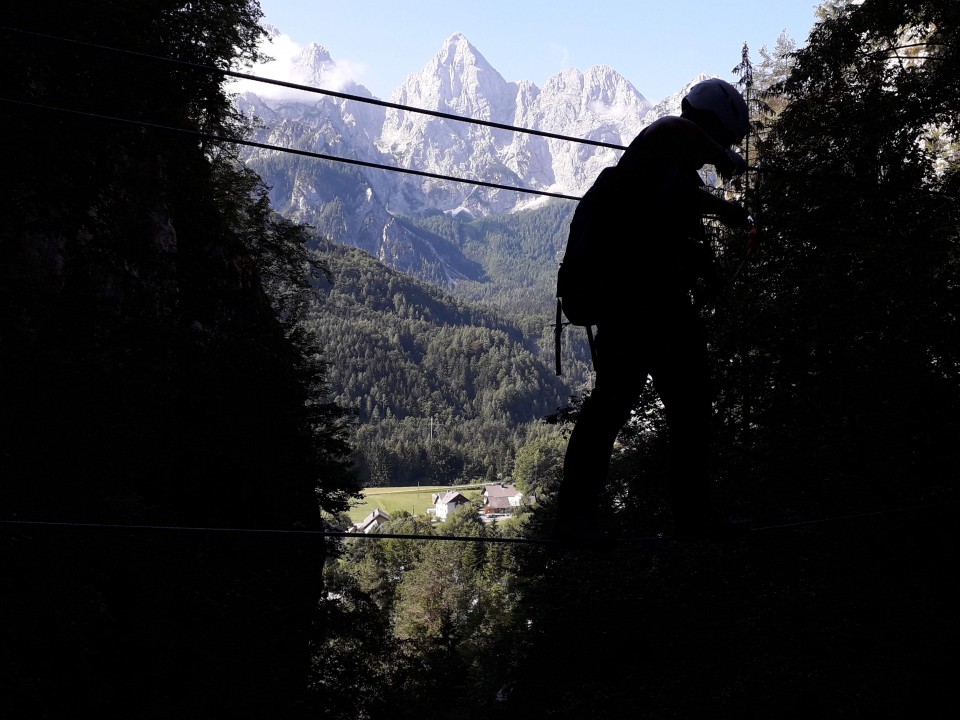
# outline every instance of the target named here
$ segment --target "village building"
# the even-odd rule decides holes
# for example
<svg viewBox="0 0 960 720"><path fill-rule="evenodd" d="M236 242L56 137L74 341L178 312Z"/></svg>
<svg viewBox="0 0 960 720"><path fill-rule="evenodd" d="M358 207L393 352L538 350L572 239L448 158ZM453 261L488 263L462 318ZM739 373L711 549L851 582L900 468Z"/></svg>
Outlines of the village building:
<svg viewBox="0 0 960 720"><path fill-rule="evenodd" d="M434 513L438 520L445 521L449 514L462 505L469 503L469 499L462 493L458 491L449 491L443 494L433 493L432 496Z"/></svg>
<svg viewBox="0 0 960 720"><path fill-rule="evenodd" d="M515 509L519 508L523 500L523 496L514 485L500 484L486 485L482 494L483 500L483 513L489 515L504 515L511 514Z"/></svg>
<svg viewBox="0 0 960 720"><path fill-rule="evenodd" d="M390 515L379 508L376 508L361 521L353 526L349 532L368 534L378 529L384 523L390 520Z"/></svg>

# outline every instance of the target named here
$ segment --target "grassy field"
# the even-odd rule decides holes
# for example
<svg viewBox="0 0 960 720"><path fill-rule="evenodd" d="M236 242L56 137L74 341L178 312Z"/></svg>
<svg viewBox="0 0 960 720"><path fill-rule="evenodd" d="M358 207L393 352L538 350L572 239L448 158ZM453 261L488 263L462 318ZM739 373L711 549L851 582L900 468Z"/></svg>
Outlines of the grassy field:
<svg viewBox="0 0 960 720"><path fill-rule="evenodd" d="M432 505L432 494L456 490L462 492L467 498L472 499L482 491L483 485L468 485L464 486L381 487L364 489L361 501L348 512L351 521L357 523L364 519L369 513L378 508L391 515L400 510L404 510L413 514L424 514Z"/></svg>

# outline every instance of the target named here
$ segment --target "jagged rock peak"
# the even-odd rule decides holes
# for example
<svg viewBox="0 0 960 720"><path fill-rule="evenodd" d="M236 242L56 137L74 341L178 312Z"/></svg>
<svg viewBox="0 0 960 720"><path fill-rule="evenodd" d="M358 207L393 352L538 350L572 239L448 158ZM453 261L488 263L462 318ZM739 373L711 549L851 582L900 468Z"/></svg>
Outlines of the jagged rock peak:
<svg viewBox="0 0 960 720"><path fill-rule="evenodd" d="M697 83L710 78L720 76L700 73L675 93L661 100L649 110L644 120L644 124L649 124L662 117L668 115L680 115L682 100Z"/></svg>
<svg viewBox="0 0 960 720"><path fill-rule="evenodd" d="M393 95L394 101L407 102L420 107L449 110L474 117L487 118L490 112L489 106L501 104L505 98L513 96L510 86L461 32L457 32L449 37L438 52L421 71L409 76L403 85Z"/></svg>
<svg viewBox="0 0 960 720"><path fill-rule="evenodd" d="M436 64L442 67L464 67L472 65L491 67L487 61L462 33L455 31L443 44L440 50L435 57Z"/></svg>
<svg viewBox="0 0 960 720"><path fill-rule="evenodd" d="M305 47L301 53L299 63L315 66L333 62L328 50L323 46L314 42Z"/></svg>
<svg viewBox="0 0 960 720"><path fill-rule="evenodd" d="M578 114L588 112L592 117L622 118L630 125L634 124L629 118L639 119L653 106L626 78L610 67L599 65L588 68L586 71L571 69L564 70L552 76L546 81L543 91L543 97L549 98L552 103L564 103L572 107L579 106Z"/></svg>
<svg viewBox="0 0 960 720"><path fill-rule="evenodd" d="M366 97L373 97L368 89L354 81L350 76L331 56L329 52L323 45L313 42L302 49L295 57L291 58L292 63L290 69L291 79L301 84L332 90L349 92Z"/></svg>
<svg viewBox="0 0 960 720"><path fill-rule="evenodd" d="M619 92L626 91L632 96L638 97L644 104L650 103L627 79L614 69L608 66L600 65L595 65L584 71L576 69L568 69L560 71L548 79L546 85L554 89L558 89L568 87L578 92L585 91L595 99L603 99L610 100Z"/></svg>

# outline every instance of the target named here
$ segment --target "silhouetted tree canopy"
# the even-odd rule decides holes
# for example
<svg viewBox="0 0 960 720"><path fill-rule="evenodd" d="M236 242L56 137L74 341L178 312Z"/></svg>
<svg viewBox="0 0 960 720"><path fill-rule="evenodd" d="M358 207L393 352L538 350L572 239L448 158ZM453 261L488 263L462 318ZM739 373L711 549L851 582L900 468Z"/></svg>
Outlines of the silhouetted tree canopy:
<svg viewBox="0 0 960 720"><path fill-rule="evenodd" d="M806 46L794 55L792 73L772 91L784 108L761 144L760 170L756 188L768 239L757 262L748 269L738 300L717 332L732 361L719 384L728 419L741 441L788 467L829 483L849 478L860 491L881 486L894 497L937 482L956 465L955 439L960 398L957 371L957 251L958 247L956 123L957 11L951 6L927 2L897 3L869 2L845 7L836 17L815 27Z"/></svg>
<svg viewBox="0 0 960 720"><path fill-rule="evenodd" d="M56 111L61 109L233 136L244 131L218 76L85 46L3 30L4 102L0 108L8 147L0 236L0 351L3 428L0 450L3 519L67 524L3 527L5 575L3 666L5 717L292 717L304 698L310 638L322 589L323 543L303 536L216 531L220 528L287 530L321 529L321 509L339 513L357 491L350 467L344 411L326 398L326 367L302 322L313 298L305 230L273 217L260 180L237 163L230 148L155 129ZM256 57L260 12L257 2L129 4L103 1L79 5L39 2L8 9L4 26L224 68ZM211 528L193 531L92 529L81 524Z"/></svg>

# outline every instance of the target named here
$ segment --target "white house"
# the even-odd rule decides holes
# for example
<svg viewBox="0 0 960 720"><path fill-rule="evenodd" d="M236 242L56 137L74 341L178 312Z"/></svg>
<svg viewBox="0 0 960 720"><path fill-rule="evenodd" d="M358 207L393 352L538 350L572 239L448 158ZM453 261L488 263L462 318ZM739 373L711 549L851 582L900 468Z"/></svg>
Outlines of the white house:
<svg viewBox="0 0 960 720"><path fill-rule="evenodd" d="M469 503L469 499L459 491L449 491L443 494L433 493L432 497L435 514L438 519L442 521L446 519L448 515L461 505Z"/></svg>

